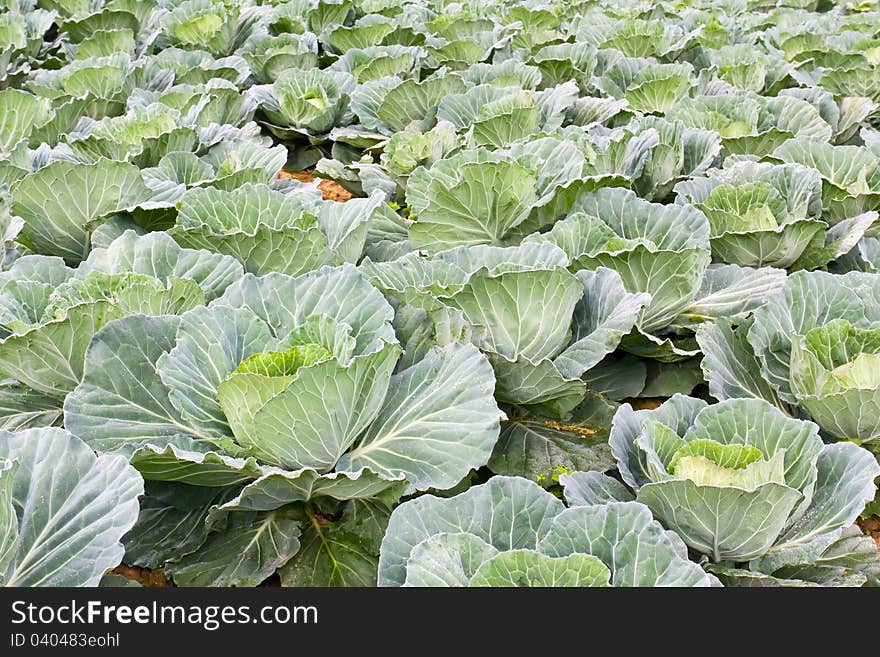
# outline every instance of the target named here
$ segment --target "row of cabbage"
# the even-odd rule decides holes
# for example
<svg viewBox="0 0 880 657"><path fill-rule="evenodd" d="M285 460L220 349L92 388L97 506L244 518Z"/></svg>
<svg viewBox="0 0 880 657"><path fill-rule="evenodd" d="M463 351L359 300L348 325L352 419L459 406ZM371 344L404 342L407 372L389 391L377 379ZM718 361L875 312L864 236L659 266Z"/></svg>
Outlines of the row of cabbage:
<svg viewBox="0 0 880 657"><path fill-rule="evenodd" d="M285 585L560 586L864 585L880 583L880 555L854 523L874 498L880 423L880 15L872 5L801 2L440 2L389 0L187 1L6 0L0 24L0 218L5 241L0 281L0 582L9 585L95 585L117 564L164 569L177 585L253 586L275 576ZM283 168L312 168L356 195L344 204L324 200L315 184L277 178Z"/></svg>

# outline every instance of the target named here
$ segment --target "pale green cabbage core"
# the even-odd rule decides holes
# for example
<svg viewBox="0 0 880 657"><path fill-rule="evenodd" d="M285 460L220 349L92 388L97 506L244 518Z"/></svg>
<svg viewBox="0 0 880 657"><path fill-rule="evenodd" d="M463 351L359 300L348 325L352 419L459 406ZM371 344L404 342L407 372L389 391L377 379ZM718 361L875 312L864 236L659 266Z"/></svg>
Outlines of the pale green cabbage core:
<svg viewBox="0 0 880 657"><path fill-rule="evenodd" d="M302 100L321 111L327 110L330 106L330 104L327 96L322 89L307 92L302 98Z"/></svg>
<svg viewBox="0 0 880 657"><path fill-rule="evenodd" d="M727 184L721 185L712 190L704 202L699 206L709 220L713 237L728 232L748 232L777 229L780 224L780 218L786 213L785 201L778 191L766 182L754 182L734 187Z"/></svg>
<svg viewBox="0 0 880 657"><path fill-rule="evenodd" d="M806 349L821 366L841 388L871 390L880 388L880 328L856 328L848 320L836 319L823 326L812 329L804 337L803 344Z"/></svg>
<svg viewBox="0 0 880 657"><path fill-rule="evenodd" d="M327 348L317 344L312 343L296 345L281 351L268 351L257 353L242 361L232 374L250 373L270 377L280 377L293 376L302 367L311 365L331 358L332 354Z"/></svg>
<svg viewBox="0 0 880 657"><path fill-rule="evenodd" d="M750 135L753 131L752 127L745 121L739 120L735 120L728 123L718 131L722 138L732 139Z"/></svg>
<svg viewBox="0 0 880 657"><path fill-rule="evenodd" d="M880 388L880 354L861 352L852 361L833 369L831 373L840 383L849 388L868 389Z"/></svg>
<svg viewBox="0 0 880 657"><path fill-rule="evenodd" d="M759 449L751 445L725 444L708 439L699 439L688 442L675 453L669 465L669 471L676 479L688 479L699 485L712 486L725 486L752 489L763 484L772 482L784 484L784 450L778 450L768 461Z"/></svg>

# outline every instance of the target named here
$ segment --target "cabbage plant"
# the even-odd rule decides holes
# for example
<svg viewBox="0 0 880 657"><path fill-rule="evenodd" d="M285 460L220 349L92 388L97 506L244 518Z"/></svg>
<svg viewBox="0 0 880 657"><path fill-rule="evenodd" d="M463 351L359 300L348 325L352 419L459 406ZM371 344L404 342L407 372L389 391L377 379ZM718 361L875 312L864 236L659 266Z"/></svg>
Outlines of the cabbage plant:
<svg viewBox="0 0 880 657"><path fill-rule="evenodd" d="M623 57L615 61L603 71L596 83L601 90L614 97L626 99L630 107L646 114L662 114L671 109L678 100L687 94L693 83L693 68L688 62L662 63L653 58Z"/></svg>
<svg viewBox="0 0 880 657"><path fill-rule="evenodd" d="M283 139L299 136L317 136L329 132L334 126L350 122L348 118L350 95L357 83L351 74L339 71L327 71L319 69L305 69L290 68L280 74L272 84L252 87L249 92L258 103L265 118L265 125L273 134Z"/></svg>
<svg viewBox="0 0 880 657"><path fill-rule="evenodd" d="M59 159L50 163L13 184L11 189L12 211L26 222L22 234L22 241L35 252L49 256L60 256L73 265L88 257L89 236L94 227L110 215L128 210L151 199L153 194L135 165L103 159L90 164Z"/></svg>
<svg viewBox="0 0 880 657"><path fill-rule="evenodd" d="M11 81L22 79L30 70L30 60L38 57L43 46L44 37L59 17L57 12L50 9L20 6L18 2L5 5L4 12L0 18L0 80L5 88Z"/></svg>
<svg viewBox="0 0 880 657"><path fill-rule="evenodd" d="M830 225L822 220L822 183L820 174L814 169L795 164L773 164L741 161L719 170L713 170L704 178L696 178L680 183L676 187L680 202L693 204L708 217L710 228L710 240L714 259L722 262L753 267L767 266L797 269L812 269L824 266L851 250L876 220L876 213L870 212Z"/></svg>
<svg viewBox="0 0 880 657"><path fill-rule="evenodd" d="M586 390L582 377L617 347L622 337L629 333L650 297L644 293L628 293L619 274L604 268L574 274L567 270L568 260L563 250L549 244L524 244L519 247L463 246L440 253L428 260L411 253L390 262L364 261L363 270L387 294L417 309L410 326L400 327L407 334L406 348L418 352L434 342L463 337L475 343L489 358L497 376L496 398L507 403L538 408L553 415L564 414L582 401Z"/></svg>
<svg viewBox="0 0 880 657"><path fill-rule="evenodd" d="M317 68L318 52L318 46L317 39L314 34L306 32L302 34L285 33L277 35L268 35L257 38L247 45L244 51L244 55L257 82L261 84L271 84L286 70L291 68L302 69Z"/></svg>
<svg viewBox="0 0 880 657"><path fill-rule="evenodd" d="M540 77L540 85L547 86L561 84L571 80L575 81L579 88L589 88L597 63L597 54L596 49L585 43L576 43L554 43L545 45L532 54L527 61L538 70Z"/></svg>
<svg viewBox="0 0 880 657"><path fill-rule="evenodd" d="M257 17L254 13L233 3L220 2L216 0L185 0L171 6L168 10L160 14L158 19L161 31L156 43L157 48L170 45L186 49L204 50L216 56L230 55L242 45L250 29Z"/></svg>
<svg viewBox="0 0 880 657"><path fill-rule="evenodd" d="M797 273L789 276L783 289L769 297L765 306L756 311L752 320L738 324L722 318L698 329L697 338L704 353L703 368L712 395L718 399L760 397L793 414L803 414L818 424L828 438L869 443L880 438L880 383L877 379L878 329L880 325L880 275L855 271L841 276L817 271Z"/></svg>
<svg viewBox="0 0 880 657"><path fill-rule="evenodd" d="M713 130L722 137L722 155L739 154L761 157L766 156L787 140L796 137L802 137L827 141L832 137L832 127L822 116L817 108L805 100L789 95L767 97L731 90L731 93L699 96L683 100L667 113L667 118L679 120L692 127Z"/></svg>
<svg viewBox="0 0 880 657"><path fill-rule="evenodd" d="M759 93L770 92L779 86L784 86L784 80L790 72L790 65L783 60L777 59L748 43L732 43L708 50L707 55L718 78L739 89Z"/></svg>
<svg viewBox="0 0 880 657"><path fill-rule="evenodd" d="M824 444L814 423L791 418L764 400L727 400L710 406L702 400L676 395L656 409L635 411L625 403L614 416L610 442L622 478L664 526L676 532L691 549L726 569L738 567L771 576L787 568L808 565L820 560L824 552L839 540L875 493L874 479L880 474L880 466L870 452L851 443Z"/></svg>
<svg viewBox="0 0 880 657"><path fill-rule="evenodd" d="M567 138L546 137L494 151L484 148L465 150L437 161L430 168L420 167L409 176L406 189L406 199L413 221L408 232L412 246L432 254L452 247L484 244L496 246L516 244L524 237L550 224L569 211L580 193L608 185L624 184L619 176L594 171L580 144Z"/></svg>
<svg viewBox="0 0 880 657"><path fill-rule="evenodd" d="M368 45L367 47L350 49L330 67L334 70L341 70L352 74L360 84L373 80L396 76L402 79L417 78L424 54L423 50L416 46L391 45L383 46Z"/></svg>
<svg viewBox="0 0 880 657"><path fill-rule="evenodd" d="M449 95L463 93L467 86L460 76L438 72L421 81L410 79L402 80L396 76L389 76L366 82L354 89L351 94L351 108L364 128L388 135L413 126L423 131L431 128L436 121L436 111L441 101Z"/></svg>
<svg viewBox="0 0 880 657"><path fill-rule="evenodd" d="M39 68L26 82L26 88L34 93L51 101L54 113L52 120L33 131L31 139L37 143L44 141L54 143L66 134L76 130L82 117L97 119L120 114L125 111L127 99L139 89L161 90L172 85L175 80L173 72L162 66L156 61L139 58L124 51L119 51L108 55L94 56L74 60L55 68ZM171 59L174 53L170 49L164 57ZM178 79L181 83L188 80Z"/></svg>
<svg viewBox="0 0 880 657"><path fill-rule="evenodd" d="M247 60L243 56L237 55L216 58L204 50L198 49L185 49L173 46L164 48L155 54L151 61L152 66L172 75L175 84L204 84L214 80L222 80L230 82L239 87L243 87L250 73Z"/></svg>
<svg viewBox="0 0 880 657"><path fill-rule="evenodd" d="M82 383L67 397L64 425L98 451L126 454L147 480L219 489L237 486L237 494L212 510L214 527L221 532L202 547L205 551L226 540L241 540L267 522L288 527L314 505L349 500L392 502L403 492L450 488L489 458L498 436L501 414L492 395L496 383L489 361L472 345L454 344L432 349L415 363L394 373L401 351L391 324L393 310L378 291L367 283L351 265L322 269L294 278L277 273L258 278L247 274L209 305L174 316L132 316L108 324L93 338L87 353ZM231 581L258 583L253 572ZM275 567L282 565L296 551L284 550ZM227 549L218 559L236 559Z"/></svg>
<svg viewBox="0 0 880 657"><path fill-rule="evenodd" d="M596 391L607 393L606 377L596 376L632 327L649 297L645 294L627 292L618 274L605 268L574 273L566 270L567 258L557 247L545 244L524 244L519 247L460 247L426 258L413 253L385 262L363 261L362 270L396 304L395 329L404 349L404 362L415 361L432 348L458 341L469 341L487 355L496 375L495 396L509 415L487 466L493 473L525 476L551 487L562 470L612 467L605 428L609 425L615 405Z"/></svg>
<svg viewBox="0 0 880 657"><path fill-rule="evenodd" d="M716 586L718 581L687 558L687 549L675 533L663 530L644 505L634 502L612 502L601 505L574 505L568 508L556 497L524 478L499 476L448 499L428 495L403 503L393 511L380 549L379 586L470 586L474 587L557 586Z"/></svg>
<svg viewBox="0 0 880 657"><path fill-rule="evenodd" d="M628 190L611 188L581 194L573 204L571 213L546 232L530 235L523 242L555 244L564 250L574 271L608 267L620 275L628 293L648 293L650 298L636 323L637 331L623 342L623 348L638 354L672 361L695 353L686 330L713 316L743 316L762 304L767 295L781 287L785 278L784 271L768 268L755 269L728 265L711 265L710 228L707 216L691 205L664 205L647 202Z"/></svg>
<svg viewBox="0 0 880 657"><path fill-rule="evenodd" d="M850 145L834 145L815 139L798 138L787 141L774 150L772 157L785 162L792 162L811 167L819 171L823 181L823 205L826 211L824 217L832 224L880 208L880 158L869 150Z"/></svg>
<svg viewBox="0 0 880 657"><path fill-rule="evenodd" d="M429 65L433 68L445 68L453 71L466 69L470 66L490 59L495 51L502 51L513 39L515 32L509 25L499 25L487 18L473 19L466 12L457 16L453 14L437 16L429 25L433 32L430 39L426 39L425 43Z"/></svg>
<svg viewBox="0 0 880 657"><path fill-rule="evenodd" d="M27 143L33 131L49 122L52 117L52 111L51 104L48 99L42 98L23 90L11 88L0 91L0 110L4 119L2 130L0 130L0 153L9 154L23 142Z"/></svg>
<svg viewBox="0 0 880 657"><path fill-rule="evenodd" d="M577 87L571 82L537 92L528 91L515 87L501 87L494 85L478 85L460 94L449 95L440 102L437 109L437 119L451 122L459 131L466 131L470 142L477 146L490 146L501 148L510 143L540 132L552 132L561 126L565 118L565 114L577 95Z"/></svg>

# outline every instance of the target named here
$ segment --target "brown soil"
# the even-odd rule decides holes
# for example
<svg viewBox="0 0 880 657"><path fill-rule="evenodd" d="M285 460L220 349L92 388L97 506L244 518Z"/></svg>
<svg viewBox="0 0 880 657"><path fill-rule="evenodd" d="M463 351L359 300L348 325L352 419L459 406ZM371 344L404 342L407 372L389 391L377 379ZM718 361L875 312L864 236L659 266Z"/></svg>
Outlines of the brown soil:
<svg viewBox="0 0 880 657"><path fill-rule="evenodd" d="M858 524L864 533L872 537L877 544L880 550L880 516L875 515L865 519L858 520Z"/></svg>
<svg viewBox="0 0 880 657"><path fill-rule="evenodd" d="M127 566L123 564L110 571L114 574L120 575L128 579L136 581L145 587L168 587L173 585L166 577L162 569L150 569L137 567Z"/></svg>
<svg viewBox="0 0 880 657"><path fill-rule="evenodd" d="M331 200L341 202L349 201L353 196L352 194L337 183L329 180L323 180L317 185L321 191L325 200ZM278 177L282 179L294 179L303 182L312 182L316 178L308 171L302 171L290 172L283 170L279 172Z"/></svg>
<svg viewBox="0 0 880 657"><path fill-rule="evenodd" d="M668 398L634 398L634 399L623 400L629 403L634 410L652 410L658 408Z"/></svg>

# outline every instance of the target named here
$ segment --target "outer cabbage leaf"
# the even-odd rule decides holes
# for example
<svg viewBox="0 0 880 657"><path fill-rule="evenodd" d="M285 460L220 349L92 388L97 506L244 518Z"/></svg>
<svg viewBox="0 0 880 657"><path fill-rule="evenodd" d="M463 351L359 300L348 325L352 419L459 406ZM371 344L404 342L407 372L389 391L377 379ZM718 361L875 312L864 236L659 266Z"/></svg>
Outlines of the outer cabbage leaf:
<svg viewBox="0 0 880 657"><path fill-rule="evenodd" d="M21 236L36 252L64 257L68 262L77 263L86 257L89 249L89 235L96 225L108 215L150 199L151 194L136 166L122 162L100 161L93 164L81 164L60 160L51 163L15 184L12 189L13 212L25 220L25 228Z"/></svg>
<svg viewBox="0 0 880 657"><path fill-rule="evenodd" d="M6 465L2 477L2 541L0 545L0 563L6 566L3 578L5 586L96 586L106 570L118 564L125 550L120 540L137 518L138 498L143 492L143 480L123 456L98 456L83 442L61 429L43 428L0 435L0 457ZM15 524L9 510L14 511Z"/></svg>

